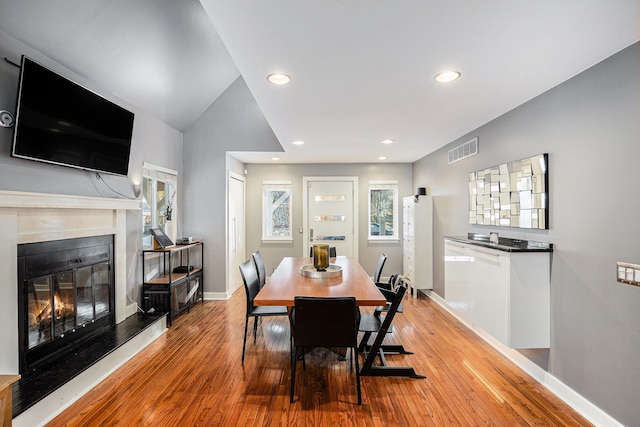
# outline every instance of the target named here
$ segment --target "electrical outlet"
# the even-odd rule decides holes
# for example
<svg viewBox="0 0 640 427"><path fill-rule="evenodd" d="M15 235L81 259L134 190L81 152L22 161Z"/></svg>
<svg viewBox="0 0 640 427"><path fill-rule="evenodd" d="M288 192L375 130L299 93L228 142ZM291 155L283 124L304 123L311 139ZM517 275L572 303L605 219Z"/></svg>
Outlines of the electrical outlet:
<svg viewBox="0 0 640 427"><path fill-rule="evenodd" d="M633 285L640 287L640 265L636 264L621 262L617 262L617 282Z"/></svg>

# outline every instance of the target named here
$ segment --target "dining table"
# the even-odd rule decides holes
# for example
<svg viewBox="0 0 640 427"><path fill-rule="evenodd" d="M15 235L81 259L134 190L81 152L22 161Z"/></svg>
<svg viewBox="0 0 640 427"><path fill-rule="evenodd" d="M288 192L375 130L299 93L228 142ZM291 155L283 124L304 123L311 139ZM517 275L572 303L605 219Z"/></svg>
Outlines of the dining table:
<svg viewBox="0 0 640 427"><path fill-rule="evenodd" d="M355 297L357 306L381 306L386 304L386 299L356 259L349 257L340 256L331 259L331 264L341 268L341 274L335 277L317 278L304 276L301 272L301 268L313 264L313 258L307 257L285 257L278 266L270 277L266 285L259 291L254 300L254 306L282 306L293 307L295 296L328 297Z"/></svg>
<svg viewBox="0 0 640 427"><path fill-rule="evenodd" d="M302 274L301 269L313 264L313 257L285 257L272 274L266 284L259 292L254 299L254 306L284 306L292 308L296 296L328 297L356 297L356 306L386 306L387 300L357 260L350 257L339 256L330 259L331 266L340 266L342 274L335 277L320 278L308 277ZM426 378L422 375L416 374L413 368L406 366L387 366L384 356L385 347L382 343L391 325L392 316L386 316L381 328L381 333L376 334L376 338L371 346L367 346L368 350L360 372L361 376L386 376L420 378ZM383 366L374 366L374 360L379 356L382 361ZM401 353L408 354L402 346L392 346L396 348L402 347Z"/></svg>

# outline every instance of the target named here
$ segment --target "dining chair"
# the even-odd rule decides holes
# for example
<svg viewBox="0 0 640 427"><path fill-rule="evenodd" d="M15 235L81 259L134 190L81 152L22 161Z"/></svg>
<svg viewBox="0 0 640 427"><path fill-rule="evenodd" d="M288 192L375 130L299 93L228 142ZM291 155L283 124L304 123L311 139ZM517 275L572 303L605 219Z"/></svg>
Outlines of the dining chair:
<svg viewBox="0 0 640 427"><path fill-rule="evenodd" d="M360 313L356 305L355 297L317 297L295 296L294 301L294 308L290 317L291 325L291 379L290 400L293 404L294 398L296 367L298 349L302 349L303 368L304 366L304 348L324 347L329 348L341 347L351 348L351 353L355 361L357 400L359 406L362 402L361 395L359 359L356 349L358 345L357 339Z"/></svg>
<svg viewBox="0 0 640 427"><path fill-rule="evenodd" d="M259 280L259 284L260 290L265 285L266 281L266 269L260 251L252 252L252 257L258 276Z"/></svg>
<svg viewBox="0 0 640 427"><path fill-rule="evenodd" d="M425 376L416 374L413 368L400 366L388 366L386 360L386 355L393 354L413 354L412 352L405 350L404 346L396 344L382 344L386 334L392 332L392 322L407 289L405 286L398 286L396 290L392 291L380 288L380 291L391 304L384 315L381 310L376 309L373 314L366 313L361 315L358 331L364 333L357 350L365 354L365 361L360 375L367 376L389 376L419 378L426 378ZM373 344L369 345L368 341L373 334L376 334ZM374 366L373 363L376 358L380 358L380 366Z"/></svg>
<svg viewBox="0 0 640 427"><path fill-rule="evenodd" d="M380 280L383 268L387 258L386 254L382 253L381 254L378 260L374 274L374 280L372 280L376 283L380 282Z"/></svg>
<svg viewBox="0 0 640 427"><path fill-rule="evenodd" d="M331 258L335 258L337 255L336 247L330 247L329 250L329 257ZM310 248L310 255L308 256L312 257L314 256L314 252L313 247L312 245Z"/></svg>
<svg viewBox="0 0 640 427"><path fill-rule="evenodd" d="M254 345L256 341L257 325L258 318L269 316L287 316L288 312L287 307L281 306L254 306L254 299L260 289L258 274L254 264L252 260L248 260L240 265L240 272L243 279L246 295L246 310L244 334L242 357L243 362L245 357L246 344L248 325L248 321L250 317L254 317L254 325L253 329Z"/></svg>

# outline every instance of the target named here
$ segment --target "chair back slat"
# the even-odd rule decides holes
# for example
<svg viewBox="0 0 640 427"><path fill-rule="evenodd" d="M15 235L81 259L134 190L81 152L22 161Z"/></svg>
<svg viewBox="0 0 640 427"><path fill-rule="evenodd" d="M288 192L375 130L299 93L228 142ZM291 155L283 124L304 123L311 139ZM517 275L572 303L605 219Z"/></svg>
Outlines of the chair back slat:
<svg viewBox="0 0 640 427"><path fill-rule="evenodd" d="M265 285L266 281L266 269L261 253L258 251L252 253L252 258L258 275L259 281L259 285L260 289Z"/></svg>
<svg viewBox="0 0 640 427"><path fill-rule="evenodd" d="M247 313L251 312L254 308L254 298L258 293L260 289L259 280L256 268L252 260L247 260L240 265L239 269L242 276L246 294Z"/></svg>
<svg viewBox="0 0 640 427"><path fill-rule="evenodd" d="M380 279L384 265L387 259L387 258L386 254L382 253L380 256L378 261L376 267L374 275L374 282L380 282Z"/></svg>

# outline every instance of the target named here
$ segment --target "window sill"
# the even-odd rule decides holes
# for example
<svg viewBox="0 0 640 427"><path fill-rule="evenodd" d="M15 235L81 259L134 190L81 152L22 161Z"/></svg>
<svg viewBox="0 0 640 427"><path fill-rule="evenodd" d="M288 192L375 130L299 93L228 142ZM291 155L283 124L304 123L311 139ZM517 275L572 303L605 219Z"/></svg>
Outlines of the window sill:
<svg viewBox="0 0 640 427"><path fill-rule="evenodd" d="M262 243L292 243L293 241L293 239L261 239Z"/></svg>
<svg viewBox="0 0 640 427"><path fill-rule="evenodd" d="M373 238L369 237L368 240L369 243L386 243L391 242L391 243L395 242L399 242L401 240L398 238L394 238L396 237L390 238Z"/></svg>

